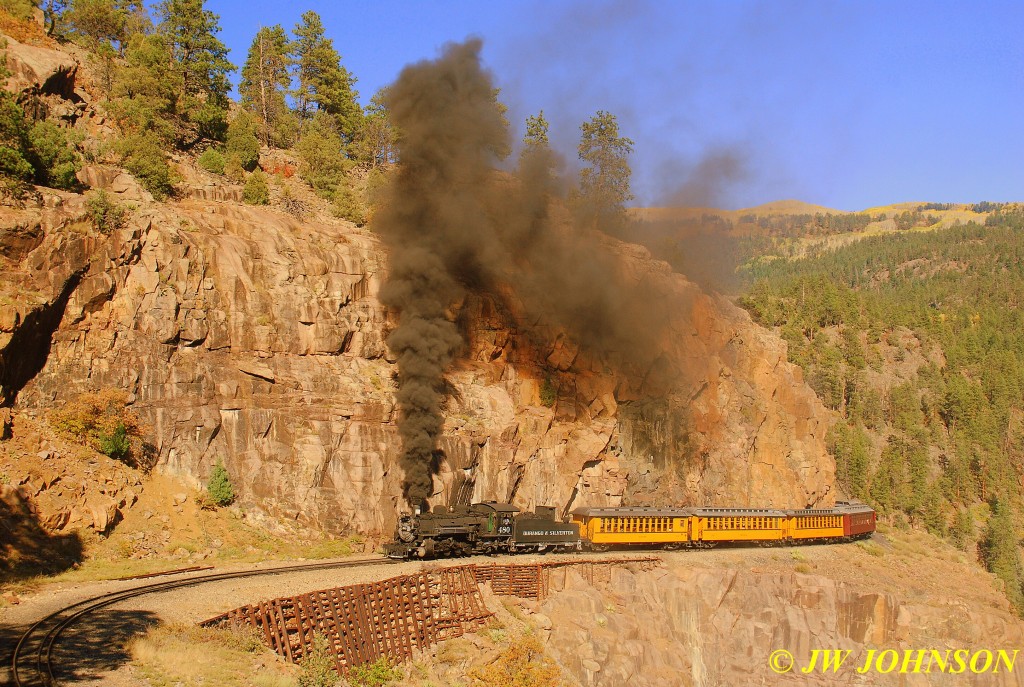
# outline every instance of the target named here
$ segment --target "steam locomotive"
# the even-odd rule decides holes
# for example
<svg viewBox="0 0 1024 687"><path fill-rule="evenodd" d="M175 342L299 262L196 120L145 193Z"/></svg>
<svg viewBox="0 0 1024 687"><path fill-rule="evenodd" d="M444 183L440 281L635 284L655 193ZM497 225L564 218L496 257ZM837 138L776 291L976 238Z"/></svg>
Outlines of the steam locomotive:
<svg viewBox="0 0 1024 687"><path fill-rule="evenodd" d="M385 555L394 558L428 558L500 553L594 550L600 551L615 547L661 548L670 550L681 548L708 548L725 543L743 543L763 545L783 545L842 542L870 537L876 526L876 512L864 503L840 501L833 508L792 510L732 508L658 508L642 507L580 508L573 511L569 522L558 521L555 507L538 506L533 513L523 513L511 504L490 501L467 506L436 506L429 512L401 516L394 541L385 546Z"/></svg>
<svg viewBox="0 0 1024 687"><path fill-rule="evenodd" d="M510 504L489 501L468 506L448 507L436 504L429 512L401 516L397 525L395 539L385 546L385 554L392 558L428 558L500 553L562 551L580 551L583 545L578 524L557 521L555 507L538 506L533 513L521 513L520 509Z"/></svg>

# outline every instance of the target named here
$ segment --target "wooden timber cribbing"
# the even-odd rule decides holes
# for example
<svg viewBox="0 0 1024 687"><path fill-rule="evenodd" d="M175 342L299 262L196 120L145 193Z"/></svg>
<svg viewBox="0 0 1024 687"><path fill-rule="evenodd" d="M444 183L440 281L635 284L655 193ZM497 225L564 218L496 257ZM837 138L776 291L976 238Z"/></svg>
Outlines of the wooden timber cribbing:
<svg viewBox="0 0 1024 687"><path fill-rule="evenodd" d="M334 656L336 669L342 673L350 667L376 661L383 655L400 662L412 658L414 651L425 649L441 640L462 635L468 627L483 624L492 614L485 605L480 588L480 583L489 583L494 594L541 600L549 594L549 571L556 567L579 566L581 574L590 582L609 579L612 565L624 563L653 563L659 559L649 557L600 561L557 561L535 564L466 565L433 569L376 582L322 590L243 606L203 622L201 626L251 626L258 631L267 645L289 661L298 662L312 650L315 636L323 635Z"/></svg>
<svg viewBox="0 0 1024 687"><path fill-rule="evenodd" d="M334 656L337 669L342 672L351 666L372 662L385 655L397 660L411 659L414 650L426 648L440 640L462 635L467 625L479 624L492 615L487 609L470 566L460 566L396 577L377 582L323 590L243 606L203 622L202 626L250 626L256 628L268 646L292 662L298 662L312 650L316 635L324 636Z"/></svg>

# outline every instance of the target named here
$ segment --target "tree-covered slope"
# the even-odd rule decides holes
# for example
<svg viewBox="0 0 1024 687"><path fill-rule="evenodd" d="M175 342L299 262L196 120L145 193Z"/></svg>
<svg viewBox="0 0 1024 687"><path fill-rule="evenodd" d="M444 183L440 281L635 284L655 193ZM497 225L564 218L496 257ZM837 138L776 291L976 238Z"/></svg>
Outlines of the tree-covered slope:
<svg viewBox="0 0 1024 687"><path fill-rule="evenodd" d="M1024 450L1024 221L1024 208L1007 205L990 214L984 224L973 223L925 232L906 232L873 237L802 259L751 263L745 270L751 286L741 301L761 324L778 329L789 345L789 357L803 368L810 384L840 417L829 439L837 461L837 476L846 494L872 502L892 523L926 527L970 548L981 537L980 553L990 567L1010 583L1007 594L1021 608L1019 564L993 558L1015 558L1015 549L994 545L1000 539L1013 541L1013 524L1021 508ZM978 517L989 524L976 531ZM992 510L1005 516L987 518Z"/></svg>

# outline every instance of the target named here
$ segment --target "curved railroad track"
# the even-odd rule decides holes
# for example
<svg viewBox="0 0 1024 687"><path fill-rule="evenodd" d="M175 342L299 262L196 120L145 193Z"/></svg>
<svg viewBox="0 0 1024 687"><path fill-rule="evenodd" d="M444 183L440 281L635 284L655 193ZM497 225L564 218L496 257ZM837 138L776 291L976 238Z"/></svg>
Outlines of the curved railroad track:
<svg viewBox="0 0 1024 687"><path fill-rule="evenodd" d="M84 616L106 607L131 598L218 581L238 578L291 573L322 569L398 563L387 559L376 558L351 561L322 562L261 569L207 574L149 584L96 596L65 607L37 621L22 635L9 658L8 666L11 672L11 684L15 687L56 687L60 684L55 676L53 660L53 650L62 633Z"/></svg>

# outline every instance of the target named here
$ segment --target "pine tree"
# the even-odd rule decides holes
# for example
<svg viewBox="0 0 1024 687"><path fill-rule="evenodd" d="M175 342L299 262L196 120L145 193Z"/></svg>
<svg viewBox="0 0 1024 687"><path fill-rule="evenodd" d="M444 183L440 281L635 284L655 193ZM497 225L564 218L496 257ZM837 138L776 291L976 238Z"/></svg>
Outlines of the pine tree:
<svg viewBox="0 0 1024 687"><path fill-rule="evenodd" d="M1014 529L1012 513L1007 500L999 499L992 503L992 514L985 534L979 545L979 553L988 570L996 575L1004 582L1006 595L1018 613L1024 613L1024 573L1018 549L1018 538Z"/></svg>
<svg viewBox="0 0 1024 687"><path fill-rule="evenodd" d="M241 71L241 80L238 88L242 104L260 119L260 136L264 144L286 146L289 142L289 122L292 118L285 99L291 85L289 48L290 44L282 26L262 27L257 33L250 48L247 60Z"/></svg>
<svg viewBox="0 0 1024 687"><path fill-rule="evenodd" d="M291 55L295 66L297 86L292 93L295 100L295 109L302 127L311 119L316 111L326 112L334 119L336 128L346 146L353 142L361 128L362 110L357 101L358 94L354 89L355 78L341 65L341 57L333 46L333 41L325 37L325 30L319 15L311 10L302 14L301 23L295 27Z"/></svg>
<svg viewBox="0 0 1024 687"><path fill-rule="evenodd" d="M975 542L975 527L972 514L970 508L960 508L956 514L953 527L950 533L953 543L957 548L964 549Z"/></svg>
<svg viewBox="0 0 1024 687"><path fill-rule="evenodd" d="M236 165L243 170L250 172L254 171L259 163L259 142L257 136L258 123L254 117L244 110L238 113L230 124L227 131L225 149L225 160L228 165Z"/></svg>
<svg viewBox="0 0 1024 687"><path fill-rule="evenodd" d="M336 130L334 119L324 112L318 112L307 125L304 135L297 145L297 151L302 161L299 170L299 175L312 186L315 192L322 197L333 200L338 189L345 181L345 174L351 163L344 156L342 139Z"/></svg>
<svg viewBox="0 0 1024 687"><path fill-rule="evenodd" d="M171 53L163 36L156 34L147 35L137 34L132 37L126 50L125 64L118 72L113 87L114 101L107 107L122 129L129 134L144 132L156 135L164 143L171 143L175 137L178 100L182 90L181 75L171 66Z"/></svg>
<svg viewBox="0 0 1024 687"><path fill-rule="evenodd" d="M178 135L178 143L186 149L203 139L222 140L226 131L227 94L231 86L226 75L236 68L227 60L228 48L215 36L220 30L218 15L204 8L205 0L165 0L157 7L161 21L158 28L170 51L175 70L180 76L182 88L177 110L181 126Z"/></svg>
<svg viewBox="0 0 1024 687"><path fill-rule="evenodd" d="M549 144L549 124L544 116L543 109L536 115L528 116L526 120L526 129L523 141L525 146L529 148L534 147L547 147Z"/></svg>
<svg viewBox="0 0 1024 687"><path fill-rule="evenodd" d="M628 161L628 156L633 150L634 141L620 135L617 119L614 115L605 111L598 111L591 119L581 125L582 138L578 148L579 159L590 165L581 170L579 179L578 208L584 220L604 229L613 231L620 228L625 219L625 203L634 197L630 189L631 170Z"/></svg>
<svg viewBox="0 0 1024 687"><path fill-rule="evenodd" d="M364 113L361 129L353 151L356 159L362 163L369 163L371 169L376 169L381 166L396 162L396 148L397 134L385 102L386 89L381 89L372 98Z"/></svg>
<svg viewBox="0 0 1024 687"><path fill-rule="evenodd" d="M71 0L67 10L63 15L63 19L68 25L73 35L83 38L87 45L96 51L104 47L112 48L122 55L130 36L141 31L140 17L145 16L145 6L138 0Z"/></svg>
<svg viewBox="0 0 1024 687"><path fill-rule="evenodd" d="M50 36L56 35L58 26L62 21L64 13L67 7L67 0L39 0L38 4L43 13L47 35Z"/></svg>

